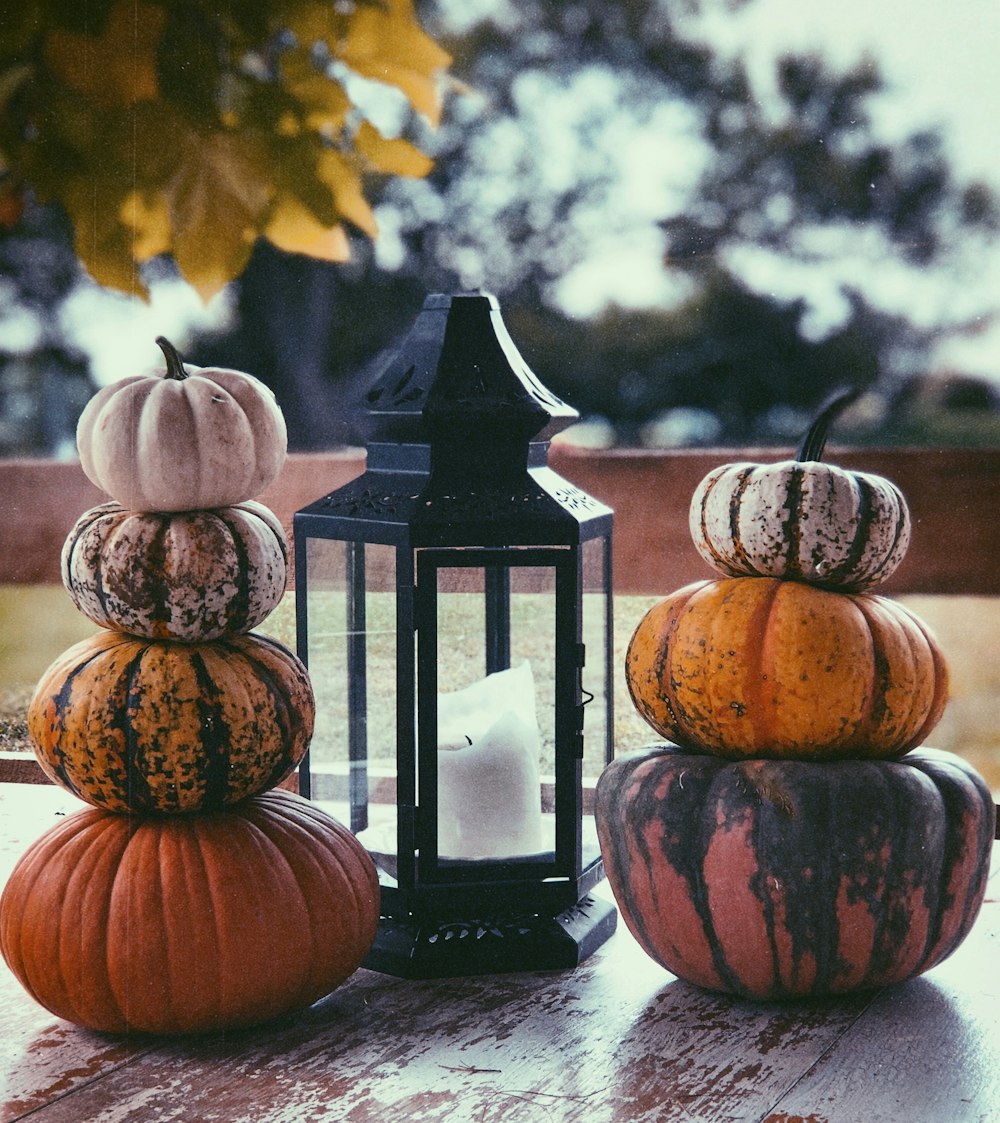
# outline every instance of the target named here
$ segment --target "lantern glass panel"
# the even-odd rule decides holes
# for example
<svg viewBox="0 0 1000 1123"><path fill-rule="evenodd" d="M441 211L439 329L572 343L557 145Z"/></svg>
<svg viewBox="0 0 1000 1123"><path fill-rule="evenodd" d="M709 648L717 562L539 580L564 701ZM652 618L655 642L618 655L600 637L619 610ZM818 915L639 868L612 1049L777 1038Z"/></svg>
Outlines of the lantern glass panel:
<svg viewBox="0 0 1000 1123"><path fill-rule="evenodd" d="M551 800L543 798L543 780L551 791L555 762L556 726L555 685L556 618L556 575L552 565L444 566L436 569L436 729L437 747L436 791L439 858L451 865L458 862L554 857L554 827Z"/></svg>
<svg viewBox="0 0 1000 1123"><path fill-rule="evenodd" d="M609 572L610 564L610 537L601 537L585 541L581 547L583 586L581 620L582 638L585 649L585 659L581 679L584 707L583 787L585 793L592 792L594 784L613 754L613 684L606 654L612 647L612 619ZM588 813L588 827L593 818Z"/></svg>
<svg viewBox="0 0 1000 1123"><path fill-rule="evenodd" d="M316 698L316 726L310 749L311 795L356 833L367 829L391 831L395 820L397 712L394 704L397 662L396 635L395 547L379 544L310 538L306 544L308 616L307 658Z"/></svg>

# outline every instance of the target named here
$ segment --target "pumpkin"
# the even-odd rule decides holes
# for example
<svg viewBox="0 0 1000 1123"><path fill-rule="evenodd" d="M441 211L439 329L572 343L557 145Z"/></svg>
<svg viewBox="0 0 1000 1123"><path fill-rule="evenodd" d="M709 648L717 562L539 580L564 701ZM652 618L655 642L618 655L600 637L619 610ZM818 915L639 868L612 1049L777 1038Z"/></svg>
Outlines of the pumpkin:
<svg viewBox="0 0 1000 1123"><path fill-rule="evenodd" d="M700 987L758 999L830 994L889 985L925 972L954 951L971 929L985 894L996 812L987 784L968 764L951 754L931 749L916 750L899 761L812 762L769 760L729 761L658 744L618 758L607 767L597 782L595 816L605 869L625 923L648 955L677 976Z"/></svg>
<svg viewBox="0 0 1000 1123"><path fill-rule="evenodd" d="M77 444L82 468L89 479L128 509L147 511L179 511L230 506L258 496L276 477L286 458L287 436L283 417L271 390L251 375L221 368L186 368L172 345L161 337L156 340L166 357L166 369L124 378L101 389L85 406L77 425Z"/></svg>
<svg viewBox="0 0 1000 1123"><path fill-rule="evenodd" d="M665 739L732 758L770 756L814 759L899 756L923 742L940 718L947 702L948 676L944 656L929 628L900 604L875 594L834 592L795 582L757 576L700 582L683 587L649 609L637 626L626 650L626 682L638 712Z"/></svg>
<svg viewBox="0 0 1000 1123"><path fill-rule="evenodd" d="M854 395L839 397L821 414L802 442L796 459L770 464L743 462L725 464L710 471L695 489L690 506L690 530L697 551L717 571L728 576L768 576L805 581L829 588L860 591L887 580L904 558L911 537L911 519L905 497L891 481L874 474L847 470L821 461L828 422Z"/></svg>
<svg viewBox="0 0 1000 1123"><path fill-rule="evenodd" d="M230 810L191 816L123 816L88 807L72 814L40 837L19 860L0 898L0 949L12 972L35 1000L61 1018L103 1032L190 1033L251 1025L306 1006L330 992L358 968L373 942L379 916L379 887L372 859L349 831L305 799L284 791L271 791Z"/></svg>
<svg viewBox="0 0 1000 1123"><path fill-rule="evenodd" d="M45 670L28 705L27 730L43 770L52 780L91 804L116 811L192 812L226 807L273 786L290 774L306 752L313 730L315 709L308 673L298 658L276 640L252 633L199 644L152 640L105 630L70 647Z"/></svg>
<svg viewBox="0 0 1000 1123"><path fill-rule="evenodd" d="M232 507L177 513L144 513L129 511L114 501L95 506L83 514L68 535L61 555L62 580L76 608L97 624L149 637L203 642L226 634L249 631L260 624L279 603L287 583L288 544L281 523L267 507L251 500Z"/></svg>

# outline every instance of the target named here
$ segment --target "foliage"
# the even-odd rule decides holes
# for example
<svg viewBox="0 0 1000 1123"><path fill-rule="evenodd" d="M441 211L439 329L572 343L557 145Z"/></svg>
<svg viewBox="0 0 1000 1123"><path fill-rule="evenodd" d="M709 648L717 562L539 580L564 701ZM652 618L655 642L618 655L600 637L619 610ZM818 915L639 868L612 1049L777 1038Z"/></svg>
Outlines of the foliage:
<svg viewBox="0 0 1000 1123"><path fill-rule="evenodd" d="M309 0L239 0L220 6L205 0L99 0L80 5L60 0L28 0L0 26L0 168L3 172L0 219L16 220L23 190L63 203L73 222L77 252L97 282L130 292L142 291L141 265L157 255L171 253L184 276L207 298L242 271L259 236L284 250L339 263L349 255L348 226L374 237L377 227L363 187L367 175L426 175L430 159L405 136L386 137L358 108L351 84L359 76L392 86L432 125L441 117L439 76L449 57L419 26L411 0L362 0L338 5Z"/></svg>
<svg viewBox="0 0 1000 1123"><path fill-rule="evenodd" d="M922 128L891 142L875 129L875 110L886 85L873 60L839 72L819 57L787 57L777 60L770 101L759 94L742 59L723 57L685 14L712 1L682 6L657 1L531 0L464 20L459 36L446 33L457 6L438 0L439 36L454 56L453 72L482 96L455 104L460 121L443 131L433 173L422 183L389 185L379 214L392 210L403 248L401 271L433 285L485 286L498 294L513 334L543 379L585 413L603 413L625 439L637 440L661 412L696 409L710 413L717 423L709 439L730 443L783 440L798 432L815 405L845 381L872 388L887 402L904 379L926 371L932 348L943 334L967 328L954 293L986 293L974 274L984 241L997 234L997 200L983 184L964 184L950 167L939 136ZM633 222L647 254L659 253L673 293L652 292L645 306L624 290L603 308L578 312L567 297L567 279L579 275L599 287L628 233ZM920 318L911 304L879 300L879 282L900 279L927 292L936 318ZM552 121L574 135L557 137Z"/></svg>

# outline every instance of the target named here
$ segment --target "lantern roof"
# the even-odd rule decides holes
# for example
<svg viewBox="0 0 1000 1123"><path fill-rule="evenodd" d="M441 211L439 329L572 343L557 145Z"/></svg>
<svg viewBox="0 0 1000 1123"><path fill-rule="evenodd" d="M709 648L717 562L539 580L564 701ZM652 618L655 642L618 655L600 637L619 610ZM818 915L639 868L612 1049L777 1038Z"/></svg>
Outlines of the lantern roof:
<svg viewBox="0 0 1000 1123"><path fill-rule="evenodd" d="M452 444L465 440L526 444L531 438L546 440L578 418L577 412L551 392L535 376L508 333L494 295L478 292L474 293L429 295L399 350L365 394L351 421L368 443Z"/></svg>
<svg viewBox="0 0 1000 1123"><path fill-rule="evenodd" d="M549 438L579 417L576 411L544 387L523 359L503 324L496 298L486 293L429 296L401 348L364 395L353 421L367 442L367 465L364 474L299 512L303 533L352 536L369 541L409 541L414 545L487 545L557 543L572 544L610 531L612 510L560 477L547 464Z"/></svg>

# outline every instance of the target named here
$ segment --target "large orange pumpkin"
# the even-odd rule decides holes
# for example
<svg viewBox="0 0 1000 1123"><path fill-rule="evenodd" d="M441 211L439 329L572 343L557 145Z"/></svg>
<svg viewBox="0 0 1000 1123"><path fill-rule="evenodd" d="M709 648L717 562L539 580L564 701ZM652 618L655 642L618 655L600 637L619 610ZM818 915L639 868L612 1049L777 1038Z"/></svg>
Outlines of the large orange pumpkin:
<svg viewBox="0 0 1000 1123"><path fill-rule="evenodd" d="M69 648L42 674L28 708L28 730L41 766L55 782L94 805L117 811L188 812L226 807L275 785L292 772L308 748L314 724L314 698L307 671L295 655L276 640L252 633L200 644L145 639L115 631L104 631Z"/></svg>
<svg viewBox="0 0 1000 1123"><path fill-rule="evenodd" d="M255 1024L307 1005L332 991L360 965L373 941L379 917L379 889L373 861L350 832L308 801L284 791L274 790L229 811L190 816L124 816L89 807L71 815L37 840L17 863L0 899L0 950L13 973L36 1000L59 1017L99 1031L180 1034Z"/></svg>
<svg viewBox="0 0 1000 1123"><path fill-rule="evenodd" d="M727 757L886 758L900 755L922 743L942 715L947 699L948 677L944 658L930 630L900 604L876 595L825 591L802 583L769 578L741 577L696 583L682 588L650 609L640 622L627 648L626 681L639 714L660 734L675 743Z"/></svg>

